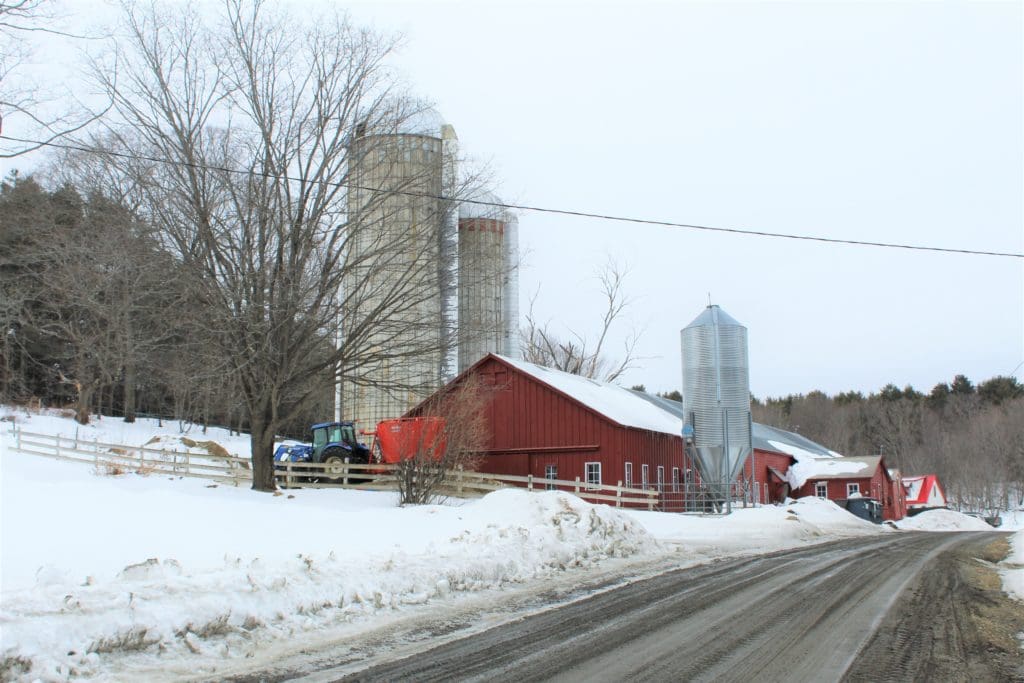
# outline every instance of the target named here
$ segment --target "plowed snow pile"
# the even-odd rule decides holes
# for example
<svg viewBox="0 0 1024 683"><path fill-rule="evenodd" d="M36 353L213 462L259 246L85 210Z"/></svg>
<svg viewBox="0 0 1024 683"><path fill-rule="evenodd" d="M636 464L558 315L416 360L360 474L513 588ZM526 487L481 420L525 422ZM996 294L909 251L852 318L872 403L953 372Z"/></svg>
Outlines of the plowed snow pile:
<svg viewBox="0 0 1024 683"><path fill-rule="evenodd" d="M188 675L214 680L226 664L296 645L338 627L359 634L423 603L442 611L456 593L498 588L531 580L544 587L566 569L599 565L606 558L631 556L686 566L722 556L771 551L855 535L896 533L890 526L870 524L827 501L811 498L708 517L621 510L587 503L563 493L506 489L477 500L399 509L395 493L330 489L295 489L276 495L161 474L97 472L91 464L65 462L11 452L8 422L0 421L0 568L0 680L133 679L176 680ZM15 419L24 430L109 443L202 453L225 452L248 457L247 438L212 428L205 433L188 425L141 420L131 426L108 417L82 428L69 419L0 409L0 419ZM987 526L981 521L951 513L963 523Z"/></svg>
<svg viewBox="0 0 1024 683"><path fill-rule="evenodd" d="M604 558L656 551L658 544L637 522L609 507L591 505L566 494L505 490L463 505L397 508L395 494L336 490L300 490L278 496L161 475L99 475L91 466L17 454L2 449L2 582L0 680L56 680L111 677L106 658L127 655L159 661L192 659L202 672L202 662L245 656L260 647L338 622L444 598L451 592L493 588L596 562Z"/></svg>
<svg viewBox="0 0 1024 683"><path fill-rule="evenodd" d="M830 539L893 532L892 528L886 525L877 525L857 517L844 510L831 501L812 497L806 497L786 504L736 509L728 516L710 516L676 515L636 511L626 513L645 526L650 533L660 540L678 546L689 557L717 557L730 554L770 551L825 541Z"/></svg>
<svg viewBox="0 0 1024 683"><path fill-rule="evenodd" d="M898 528L909 530L934 531L994 531L993 527L983 520L951 510L938 509L922 512L912 517L908 517L895 523Z"/></svg>

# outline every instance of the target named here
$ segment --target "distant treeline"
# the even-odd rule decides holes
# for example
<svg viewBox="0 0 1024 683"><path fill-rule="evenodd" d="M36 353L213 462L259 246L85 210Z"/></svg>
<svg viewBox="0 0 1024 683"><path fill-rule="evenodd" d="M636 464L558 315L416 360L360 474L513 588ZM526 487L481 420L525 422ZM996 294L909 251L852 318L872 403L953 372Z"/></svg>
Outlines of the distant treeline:
<svg viewBox="0 0 1024 683"><path fill-rule="evenodd" d="M845 455L884 455L889 468L897 468L905 475L937 474L952 505L963 508L1006 509L1024 503L1024 387L1013 377L997 376L976 385L964 375L956 375L950 383L938 383L927 395L909 386L902 389L891 384L867 396L855 391L829 396L819 391L751 402L754 421L795 432Z"/></svg>

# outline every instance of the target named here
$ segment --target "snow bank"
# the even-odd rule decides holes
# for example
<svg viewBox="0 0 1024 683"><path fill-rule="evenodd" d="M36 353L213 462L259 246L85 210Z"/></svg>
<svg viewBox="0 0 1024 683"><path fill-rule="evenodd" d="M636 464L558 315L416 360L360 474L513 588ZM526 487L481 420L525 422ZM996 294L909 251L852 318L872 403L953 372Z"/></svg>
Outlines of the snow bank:
<svg viewBox="0 0 1024 683"><path fill-rule="evenodd" d="M263 645L350 619L442 599L453 591L475 591L528 580L613 557L655 552L659 545L637 522L610 507L594 506L565 493L504 490L462 505L397 508L394 493L329 490L298 490L276 496L194 480L155 476L97 474L88 466L11 453L3 446L0 461L3 536L0 677L41 681L109 676L109 657L141 652L161 662L190 656L198 661L247 656Z"/></svg>
<svg viewBox="0 0 1024 683"><path fill-rule="evenodd" d="M15 424L26 432L54 435L87 441L96 441L131 446L146 446L157 449L168 448L184 451L183 438L197 442L214 441L230 454L249 458L250 444L248 435L238 435L219 427L210 427L204 430L202 426L187 421L140 418L135 423L126 423L120 418L93 416L89 425L80 425L71 418L71 411L45 410L41 413L31 413L24 410L0 406L0 431L7 433L11 425ZM205 452L204 448L196 448L194 452Z"/></svg>
<svg viewBox="0 0 1024 683"><path fill-rule="evenodd" d="M676 544L690 557L715 557L738 552L763 552L821 542L830 538L868 535L893 532L891 527L874 524L853 515L830 501L811 496L779 505L734 510L731 515L718 517L708 516L674 515L631 510L626 513L642 524L650 534L662 541Z"/></svg>
<svg viewBox="0 0 1024 683"><path fill-rule="evenodd" d="M1024 509L1018 509L999 513L1003 522L999 529L1002 531L1017 531L1024 530Z"/></svg>
<svg viewBox="0 0 1024 683"><path fill-rule="evenodd" d="M994 531L991 526L983 520L951 510L939 509L925 511L912 517L908 517L895 523L898 528L908 530L935 531Z"/></svg>
<svg viewBox="0 0 1024 683"><path fill-rule="evenodd" d="M1016 532L1010 539L1011 554L1000 564L1004 567L1002 571L1004 591L1013 597L1024 602L1024 530Z"/></svg>

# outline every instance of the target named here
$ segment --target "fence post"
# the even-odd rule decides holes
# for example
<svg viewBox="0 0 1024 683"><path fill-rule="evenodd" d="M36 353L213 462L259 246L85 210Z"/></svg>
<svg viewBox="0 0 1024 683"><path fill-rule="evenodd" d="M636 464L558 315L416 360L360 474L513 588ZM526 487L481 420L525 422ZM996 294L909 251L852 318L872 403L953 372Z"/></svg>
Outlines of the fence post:
<svg viewBox="0 0 1024 683"><path fill-rule="evenodd" d="M457 496L462 498L463 490L463 481L462 477L463 473L463 468L462 464L457 466L456 479L457 484L456 486Z"/></svg>
<svg viewBox="0 0 1024 683"><path fill-rule="evenodd" d="M616 488L616 507L619 508L622 506L622 500L621 502L622 494L622 480L618 480Z"/></svg>
<svg viewBox="0 0 1024 683"><path fill-rule="evenodd" d="M656 494L653 490L648 493L648 509L653 512L655 509L655 498Z"/></svg>
<svg viewBox="0 0 1024 683"><path fill-rule="evenodd" d="M185 453L185 471L186 475L192 474L190 469L191 465L190 460L190 451L186 450Z"/></svg>
<svg viewBox="0 0 1024 683"><path fill-rule="evenodd" d="M580 491L580 477L576 475L575 480L575 484L574 491L576 495L578 495Z"/></svg>
<svg viewBox="0 0 1024 683"><path fill-rule="evenodd" d="M137 450L139 461L139 470L141 471L144 467L144 451L140 446Z"/></svg>
<svg viewBox="0 0 1024 683"><path fill-rule="evenodd" d="M21 434L22 430L18 425L14 425L15 432L16 448L19 452L21 449Z"/></svg>
<svg viewBox="0 0 1024 683"><path fill-rule="evenodd" d="M55 438L55 455L60 458L60 435L58 434Z"/></svg>
<svg viewBox="0 0 1024 683"><path fill-rule="evenodd" d="M531 491L533 490L533 475L529 474L527 478L528 478L527 485L528 483L528 490Z"/></svg>

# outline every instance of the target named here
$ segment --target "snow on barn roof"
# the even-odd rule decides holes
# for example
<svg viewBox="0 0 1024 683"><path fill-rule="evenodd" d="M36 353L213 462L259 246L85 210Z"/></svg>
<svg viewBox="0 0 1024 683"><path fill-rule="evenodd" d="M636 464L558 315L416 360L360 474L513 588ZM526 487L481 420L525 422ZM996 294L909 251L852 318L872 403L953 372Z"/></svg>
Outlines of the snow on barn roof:
<svg viewBox="0 0 1024 683"><path fill-rule="evenodd" d="M624 388L611 383L598 381L504 356L495 356L501 360L621 425L665 433L675 436L681 436L683 412L682 403L643 392ZM759 450L785 453L797 459L838 458L842 456L798 434L753 422L752 445Z"/></svg>
<svg viewBox="0 0 1024 683"><path fill-rule="evenodd" d="M785 475L793 490L801 487L809 480L845 479L853 475L860 477L871 477L878 467L882 456L863 456L859 457L838 457L798 459L789 469Z"/></svg>
<svg viewBox="0 0 1024 683"><path fill-rule="evenodd" d="M681 418L647 400L636 392L611 383L598 381L504 356L497 356L500 360L577 401L587 407L621 425L679 436L682 428Z"/></svg>

